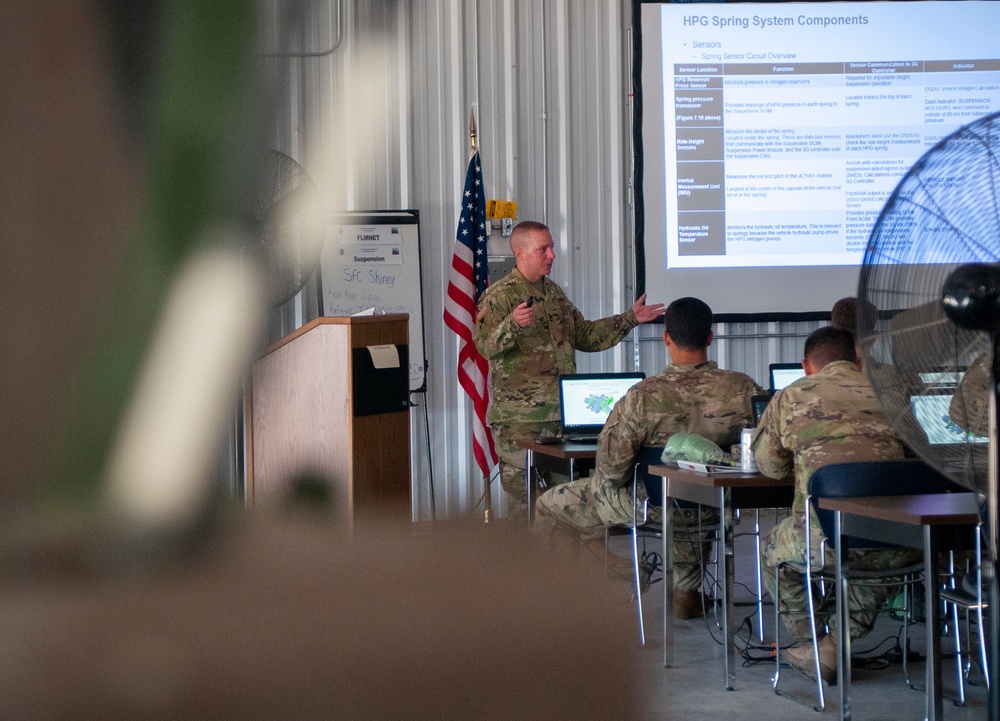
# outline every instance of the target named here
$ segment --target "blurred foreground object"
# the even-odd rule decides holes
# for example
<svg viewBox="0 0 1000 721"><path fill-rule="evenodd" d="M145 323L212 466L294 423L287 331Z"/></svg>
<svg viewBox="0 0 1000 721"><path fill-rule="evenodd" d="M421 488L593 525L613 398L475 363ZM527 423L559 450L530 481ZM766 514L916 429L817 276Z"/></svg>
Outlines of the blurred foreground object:
<svg viewBox="0 0 1000 721"><path fill-rule="evenodd" d="M100 719L528 719L632 719L646 716L638 707L637 645L624 600L612 596L599 561L491 526L435 526L431 532L414 534L404 525L355 529L352 541L321 523L258 518L219 537L227 541L202 560L141 574L78 574L58 568L0 596L0 632L7 658L0 680L5 717Z"/></svg>
<svg viewBox="0 0 1000 721"><path fill-rule="evenodd" d="M39 516L93 519L106 509L108 464L118 435L114 500L150 493L151 463L168 463L183 481L175 490L159 475L160 512L173 515L154 518L151 504L131 519L182 530L206 512L214 485L215 459L248 357L247 345L257 345L258 304L245 302L260 279L237 231L214 233L211 228L237 226L239 185L262 126L258 75L252 58L257 38L255 4L244 0L166 0L140 7L114 0L25 4L0 1L0 89L6 101L0 115L0 152L7 169L0 183L0 237L3 243L3 308L14 324L4 337L2 402L10 428L3 428L3 492L23 502L41 499ZM236 257L226 272L211 269L199 275L200 290L186 279L190 302L172 307L173 321L163 324L169 295L184 265L197 251L209 248ZM223 352L196 345L199 316L213 313L207 292L234 293L215 336ZM149 357L155 331L173 327L174 362L185 350L197 359L183 376L163 374L166 340L158 339L159 362ZM190 444L183 447L164 422L185 414ZM121 451L141 436L148 442L123 466ZM141 364L153 369L141 397L134 395ZM146 404L151 400L179 401L170 414ZM214 387L194 402L185 389ZM146 425L122 430L127 407L130 422ZM150 380L162 384L156 397L149 394ZM162 388L166 376L175 379L173 389Z"/></svg>
<svg viewBox="0 0 1000 721"><path fill-rule="evenodd" d="M138 153L125 128L103 50L100 5L80 0L32 3L0 0L0 161L4 170L0 175L0 305L4 314L0 351L0 494L0 508L11 514L35 492L51 466L55 445L55 431L74 391L74 378L85 348L98 327L111 280L119 263L124 231L136 208L141 190Z"/></svg>

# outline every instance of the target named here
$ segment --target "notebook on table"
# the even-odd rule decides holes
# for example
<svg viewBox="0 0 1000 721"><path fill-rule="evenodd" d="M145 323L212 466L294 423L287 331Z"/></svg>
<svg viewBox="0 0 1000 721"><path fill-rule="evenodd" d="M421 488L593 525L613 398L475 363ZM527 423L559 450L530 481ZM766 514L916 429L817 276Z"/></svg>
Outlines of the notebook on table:
<svg viewBox="0 0 1000 721"><path fill-rule="evenodd" d="M615 403L634 385L646 377L643 373L593 373L591 374L563 374L559 379L560 410L561 416L561 433L564 440L586 442L596 440Z"/></svg>
<svg viewBox="0 0 1000 721"><path fill-rule="evenodd" d="M780 390L797 380L805 376L805 370L800 363L772 363L769 367L769 374L771 390L773 392Z"/></svg>

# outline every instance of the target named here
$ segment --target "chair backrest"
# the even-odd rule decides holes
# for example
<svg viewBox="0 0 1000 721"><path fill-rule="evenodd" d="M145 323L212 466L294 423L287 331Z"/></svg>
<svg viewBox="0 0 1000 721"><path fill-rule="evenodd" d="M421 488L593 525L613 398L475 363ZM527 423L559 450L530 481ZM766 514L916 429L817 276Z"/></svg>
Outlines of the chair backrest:
<svg viewBox="0 0 1000 721"><path fill-rule="evenodd" d="M886 496L954 492L964 492L965 488L953 482L924 461L917 459L837 463L821 467L813 473L808 482L808 491L812 505L829 545L836 546L836 539L834 533L834 512L818 508L817 502L821 498L830 498L864 496Z"/></svg>
<svg viewBox="0 0 1000 721"><path fill-rule="evenodd" d="M648 465L660 465L664 446L642 446L636 461L639 467L638 471L649 501L650 506L659 507L663 506L662 489L662 477L648 473Z"/></svg>

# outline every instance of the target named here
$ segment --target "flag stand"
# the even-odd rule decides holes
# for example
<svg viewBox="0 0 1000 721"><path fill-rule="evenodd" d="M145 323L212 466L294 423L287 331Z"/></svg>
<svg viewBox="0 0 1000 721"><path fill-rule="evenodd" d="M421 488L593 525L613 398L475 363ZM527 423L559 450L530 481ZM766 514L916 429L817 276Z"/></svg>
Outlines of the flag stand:
<svg viewBox="0 0 1000 721"><path fill-rule="evenodd" d="M498 462L494 442L488 422L489 402L489 364L476 348L475 341L477 307L480 296L489 287L488 258L489 223L486 213L485 191L477 143L474 113L470 120L471 151L460 203L460 212L447 288L443 317L445 325L459 337L457 374L459 384L472 401L473 408L472 427L472 445L476 463L484 480L484 522L489 523L492 519L492 497L490 485L493 468Z"/></svg>
<svg viewBox="0 0 1000 721"><path fill-rule="evenodd" d="M491 478L490 472L483 475L484 483L484 523L488 524L493 520L492 507ZM477 145L477 133L476 129L474 111L470 111L470 128L469 126L471 153L473 154L478 150Z"/></svg>

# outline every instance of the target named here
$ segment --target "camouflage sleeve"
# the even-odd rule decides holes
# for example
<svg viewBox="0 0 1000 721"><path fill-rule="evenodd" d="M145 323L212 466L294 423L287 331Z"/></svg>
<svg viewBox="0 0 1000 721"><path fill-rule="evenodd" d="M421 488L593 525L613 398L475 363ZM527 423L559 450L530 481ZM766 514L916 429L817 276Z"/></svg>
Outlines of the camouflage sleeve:
<svg viewBox="0 0 1000 721"><path fill-rule="evenodd" d="M988 352L975 359L963 376L949 407L949 415L952 420L967 432L985 436L989 434L988 409L988 398L990 383L990 357Z"/></svg>
<svg viewBox="0 0 1000 721"><path fill-rule="evenodd" d="M595 321L582 320L582 325L578 329L575 346L579 350L589 352L604 350L617 345L638 323L633 312L630 309L624 313L615 315Z"/></svg>
<svg viewBox="0 0 1000 721"><path fill-rule="evenodd" d="M633 465L645 438L642 403L645 394L626 394L614 407L599 436L597 456L595 462L595 475L602 483L612 487L621 487L631 482Z"/></svg>
<svg viewBox="0 0 1000 721"><path fill-rule="evenodd" d="M487 291L481 298L477 311L475 341L479 353L488 361L515 347L517 336L523 329L512 319L511 314L517 305L513 300L513 295L505 292L502 287L494 287L494 292Z"/></svg>
<svg viewBox="0 0 1000 721"><path fill-rule="evenodd" d="M593 321L586 320L561 289L553 283L553 300L559 306L556 316L561 318L570 330L567 338L575 349L586 352L593 352L605 350L618 344L638 323L631 308L624 313Z"/></svg>
<svg viewBox="0 0 1000 721"><path fill-rule="evenodd" d="M762 474L772 478L785 478L791 475L793 471L794 460L792 452L784 446L782 439L782 430L784 422L781 411L783 393L779 391L768 405L755 432L752 445L758 469Z"/></svg>

